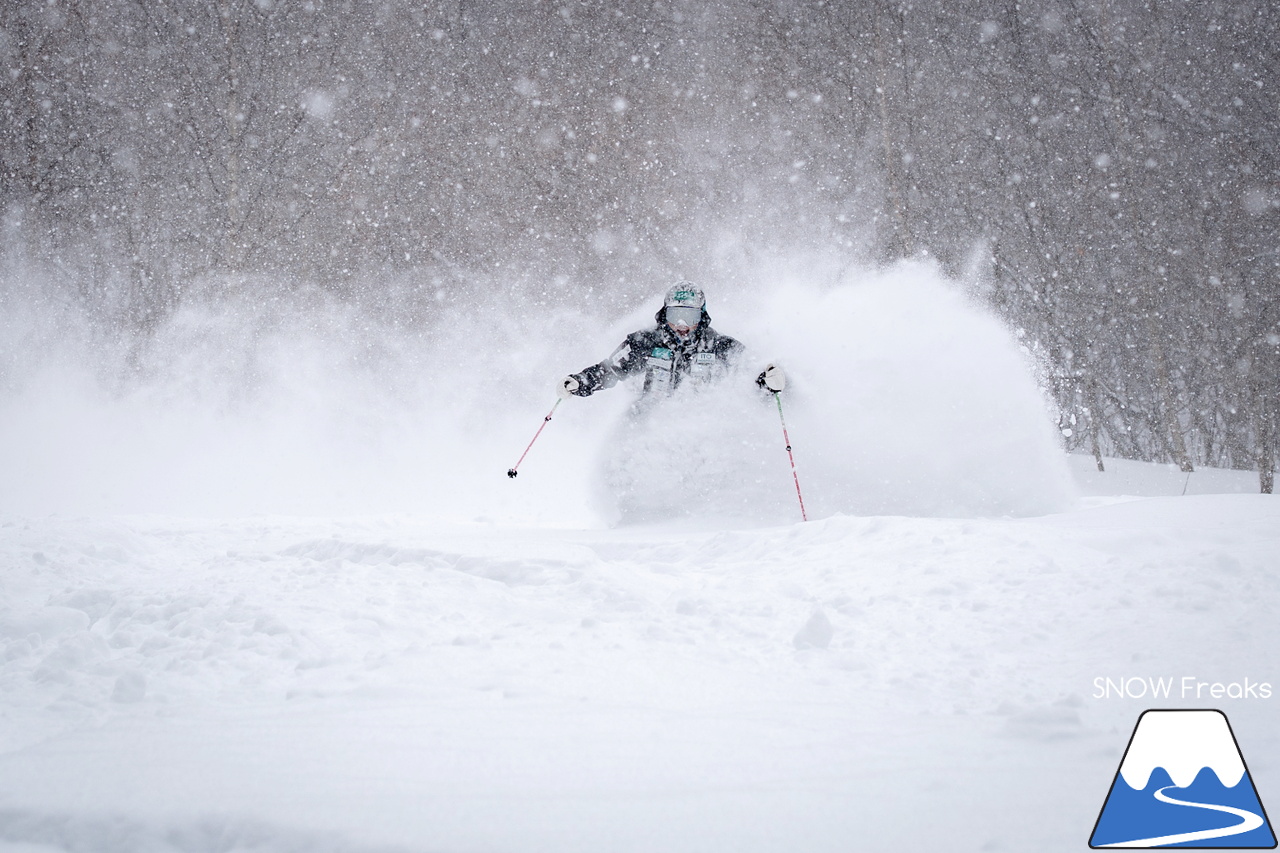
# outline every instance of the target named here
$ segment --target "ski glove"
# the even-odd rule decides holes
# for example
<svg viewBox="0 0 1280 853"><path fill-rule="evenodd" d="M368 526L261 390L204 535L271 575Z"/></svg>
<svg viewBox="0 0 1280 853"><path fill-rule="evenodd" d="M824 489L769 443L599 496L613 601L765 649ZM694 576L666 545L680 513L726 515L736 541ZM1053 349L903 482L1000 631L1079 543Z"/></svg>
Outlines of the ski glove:
<svg viewBox="0 0 1280 853"><path fill-rule="evenodd" d="M785 375L782 369L776 365L770 364L760 373L756 380L757 384L761 387L774 393L778 393L785 388L786 380Z"/></svg>
<svg viewBox="0 0 1280 853"><path fill-rule="evenodd" d="M580 387L580 383L578 379L571 375L565 377L557 383L557 393L561 398L566 399L577 394Z"/></svg>

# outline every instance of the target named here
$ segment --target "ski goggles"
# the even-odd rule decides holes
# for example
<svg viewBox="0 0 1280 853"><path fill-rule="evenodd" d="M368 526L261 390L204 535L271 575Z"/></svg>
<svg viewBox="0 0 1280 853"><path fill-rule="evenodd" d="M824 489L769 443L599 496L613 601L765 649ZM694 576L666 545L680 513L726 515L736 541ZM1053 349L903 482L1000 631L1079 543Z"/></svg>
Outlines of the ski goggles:
<svg viewBox="0 0 1280 853"><path fill-rule="evenodd" d="M666 322L673 327L695 327L700 323L702 311L701 307L677 306L667 306L666 311Z"/></svg>

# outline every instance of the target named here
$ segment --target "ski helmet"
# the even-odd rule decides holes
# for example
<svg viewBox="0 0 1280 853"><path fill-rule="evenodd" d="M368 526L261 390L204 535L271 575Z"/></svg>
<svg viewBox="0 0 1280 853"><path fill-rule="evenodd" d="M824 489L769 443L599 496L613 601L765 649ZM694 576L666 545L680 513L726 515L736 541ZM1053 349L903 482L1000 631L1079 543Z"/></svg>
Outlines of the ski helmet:
<svg viewBox="0 0 1280 853"><path fill-rule="evenodd" d="M696 328L702 321L705 315L706 300L704 292L695 283L681 279L666 292L662 314L662 321L678 331L682 328L686 330Z"/></svg>

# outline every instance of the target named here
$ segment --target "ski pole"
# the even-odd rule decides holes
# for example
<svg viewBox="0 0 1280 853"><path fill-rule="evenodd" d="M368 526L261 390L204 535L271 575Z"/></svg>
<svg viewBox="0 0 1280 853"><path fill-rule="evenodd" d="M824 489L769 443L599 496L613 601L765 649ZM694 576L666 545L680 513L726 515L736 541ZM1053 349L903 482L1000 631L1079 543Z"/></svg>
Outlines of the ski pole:
<svg viewBox="0 0 1280 853"><path fill-rule="evenodd" d="M518 474L518 468L546 425L550 421L562 399L558 399L544 419L542 423L522 455L515 465L507 471L508 478L516 478Z"/></svg>
<svg viewBox="0 0 1280 853"><path fill-rule="evenodd" d="M802 520L807 522L807 517L796 470L791 446L780 399L780 392L773 392L778 409L782 426L784 441L789 458L802 516Z"/></svg>

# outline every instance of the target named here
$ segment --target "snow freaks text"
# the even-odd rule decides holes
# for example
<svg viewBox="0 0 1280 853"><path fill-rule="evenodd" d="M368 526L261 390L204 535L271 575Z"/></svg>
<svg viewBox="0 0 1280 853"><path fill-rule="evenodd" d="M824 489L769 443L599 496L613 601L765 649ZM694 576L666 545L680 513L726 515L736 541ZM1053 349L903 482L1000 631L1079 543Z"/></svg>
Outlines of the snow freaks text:
<svg viewBox="0 0 1280 853"><path fill-rule="evenodd" d="M1142 677L1138 676L1114 678L1100 676L1093 680L1093 699L1180 699L1185 700L1224 699L1271 699L1273 691L1271 682L1259 682L1246 677L1239 681L1226 682L1206 681L1193 676L1171 677Z"/></svg>

